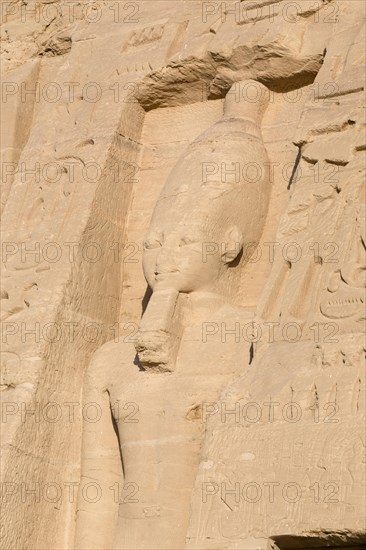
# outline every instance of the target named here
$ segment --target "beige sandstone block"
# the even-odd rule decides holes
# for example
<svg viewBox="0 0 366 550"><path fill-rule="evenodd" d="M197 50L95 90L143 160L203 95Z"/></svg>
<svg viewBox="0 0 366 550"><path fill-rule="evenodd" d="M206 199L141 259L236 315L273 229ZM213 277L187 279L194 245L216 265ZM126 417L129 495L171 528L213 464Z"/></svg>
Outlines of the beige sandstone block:
<svg viewBox="0 0 366 550"><path fill-rule="evenodd" d="M2 514L1 549L252 550L365 549L364 382L365 230L364 5L360 0L181 2L174 1L6 2L2 7L2 137L1 430Z"/></svg>

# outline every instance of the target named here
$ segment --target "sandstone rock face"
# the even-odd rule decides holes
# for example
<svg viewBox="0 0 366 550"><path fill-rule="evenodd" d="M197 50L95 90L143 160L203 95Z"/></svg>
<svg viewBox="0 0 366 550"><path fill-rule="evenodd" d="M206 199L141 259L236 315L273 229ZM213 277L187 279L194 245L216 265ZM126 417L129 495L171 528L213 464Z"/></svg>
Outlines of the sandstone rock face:
<svg viewBox="0 0 366 550"><path fill-rule="evenodd" d="M364 358L365 282L365 9L362 0L262 0L119 2L13 1L2 4L1 208L2 212L1 357L2 510L1 549L252 550L366 548L365 511L365 381Z"/></svg>

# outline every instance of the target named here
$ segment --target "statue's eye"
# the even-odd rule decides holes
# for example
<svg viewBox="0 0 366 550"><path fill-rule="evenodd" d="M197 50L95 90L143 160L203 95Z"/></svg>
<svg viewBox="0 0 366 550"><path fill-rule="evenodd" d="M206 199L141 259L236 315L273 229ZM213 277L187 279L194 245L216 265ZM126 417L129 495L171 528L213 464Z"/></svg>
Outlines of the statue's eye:
<svg viewBox="0 0 366 550"><path fill-rule="evenodd" d="M162 246L162 244L158 239L154 238L149 238L145 240L143 244L145 250L146 249L151 249L158 248Z"/></svg>
<svg viewBox="0 0 366 550"><path fill-rule="evenodd" d="M180 241L179 246L183 246L195 243L196 241L197 243L197 237L196 237L192 235L187 235L183 237L182 237Z"/></svg>

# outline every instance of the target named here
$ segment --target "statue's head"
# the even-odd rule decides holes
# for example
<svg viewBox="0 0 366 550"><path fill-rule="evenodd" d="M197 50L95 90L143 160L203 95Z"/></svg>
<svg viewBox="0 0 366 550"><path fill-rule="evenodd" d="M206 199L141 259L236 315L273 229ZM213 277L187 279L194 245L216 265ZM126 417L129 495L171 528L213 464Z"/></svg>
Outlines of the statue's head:
<svg viewBox="0 0 366 550"><path fill-rule="evenodd" d="M262 169L266 156L258 125L258 115L263 109L264 100L259 104L251 104L245 101L237 102L232 94L225 102L224 117L192 143L173 169L156 203L149 230L144 242L143 267L145 276L152 290L170 288L182 292L191 292L201 289L209 289L235 261L241 253L244 243L255 242L260 235L267 207L266 171ZM246 170L254 160L258 163L256 180L248 180L245 176Z"/></svg>

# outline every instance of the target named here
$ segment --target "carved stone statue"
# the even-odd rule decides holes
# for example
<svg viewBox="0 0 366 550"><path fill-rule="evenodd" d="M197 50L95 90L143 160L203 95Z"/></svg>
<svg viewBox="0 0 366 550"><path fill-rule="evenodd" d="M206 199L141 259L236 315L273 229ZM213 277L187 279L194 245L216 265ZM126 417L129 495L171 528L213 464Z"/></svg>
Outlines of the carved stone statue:
<svg viewBox="0 0 366 550"><path fill-rule="evenodd" d="M183 321L179 312L178 293L194 295L212 293L218 296L226 296L232 266L233 262L239 263L244 244L258 244L264 225L269 199L268 160L260 133L260 120L269 98L268 90L262 85L248 81L235 84L226 98L224 114L221 120L198 137L188 148L171 173L155 206L148 235L144 244L143 268L146 280L154 292L142 320L137 346L141 365L168 371L173 369ZM254 84L258 95L254 100L249 101L245 90L250 84ZM249 181L245 179L246 170L254 169L256 177ZM240 93L234 92L233 88L240 88Z"/></svg>
<svg viewBox="0 0 366 550"><path fill-rule="evenodd" d="M1 307L1 489L0 548L104 550L287 550L295 548L366 549L364 456L365 396L364 344L365 320L365 122L364 117L365 1L270 0L217 2L76 2L46 0L39 2L5 2L1 50L2 102L7 106L1 119L1 210L2 260Z"/></svg>
<svg viewBox="0 0 366 550"><path fill-rule="evenodd" d="M201 421L203 404L216 401L224 387L245 369L249 359L249 346L239 342L226 341L221 333L207 345L203 328L207 322L228 330L237 322L249 322L252 313L234 305L240 267L247 261L242 248L248 243L258 243L264 226L270 193L266 153L260 133L261 116L268 101L268 91L263 85L255 83L260 99L253 102L241 99L231 91L226 97L223 117L189 146L172 171L155 206L148 234L144 243L143 270L152 293L136 338L136 350L129 344L111 342L102 347L95 356L85 378L84 403L99 403L103 412L101 421L96 424L84 421L82 452L82 485L93 480L105 488L112 484L119 469L123 470L124 487L136 487L137 498L121 499L117 519L114 514L114 503L87 504L80 490L76 548L183 548L188 524L190 495L199 461L204 429ZM245 174L250 164L256 167L257 181L246 181ZM135 407L136 418L130 422L131 407ZM111 410L118 438L114 433L110 411ZM233 86L245 86L249 82L240 82ZM120 457L116 450L118 441Z"/></svg>

